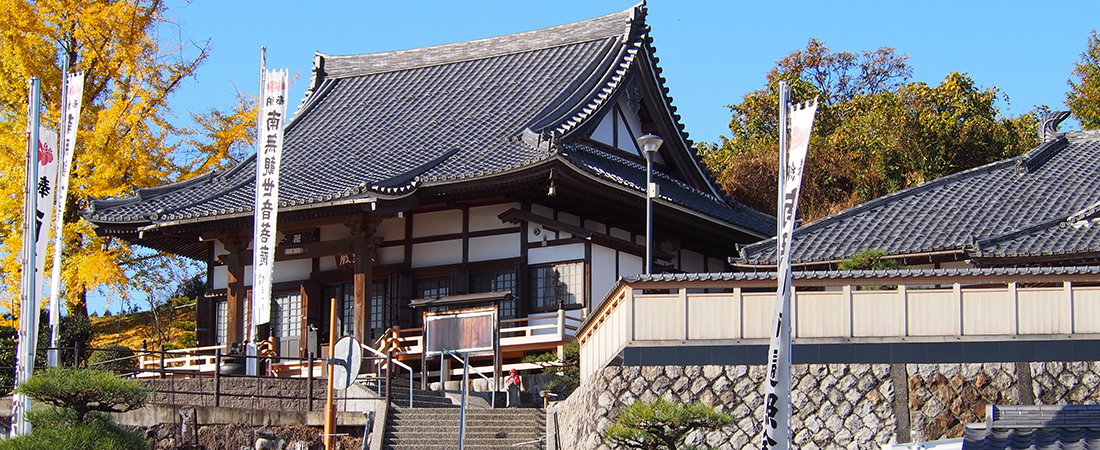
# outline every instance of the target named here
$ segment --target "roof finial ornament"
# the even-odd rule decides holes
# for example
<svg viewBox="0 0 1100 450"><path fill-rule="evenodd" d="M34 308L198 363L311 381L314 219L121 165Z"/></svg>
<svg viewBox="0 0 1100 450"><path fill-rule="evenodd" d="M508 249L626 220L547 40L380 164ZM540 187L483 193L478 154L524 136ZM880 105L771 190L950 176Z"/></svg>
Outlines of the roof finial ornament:
<svg viewBox="0 0 1100 450"><path fill-rule="evenodd" d="M1046 111L1041 114L1040 119L1040 138L1042 142L1046 142L1055 139L1059 133L1058 128L1061 122L1070 116L1070 111Z"/></svg>

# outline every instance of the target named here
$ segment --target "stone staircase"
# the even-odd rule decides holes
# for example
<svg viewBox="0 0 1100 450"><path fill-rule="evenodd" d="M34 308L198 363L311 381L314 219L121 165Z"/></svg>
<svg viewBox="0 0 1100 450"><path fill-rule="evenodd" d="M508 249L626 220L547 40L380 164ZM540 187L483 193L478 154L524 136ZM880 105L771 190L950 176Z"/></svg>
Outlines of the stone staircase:
<svg viewBox="0 0 1100 450"><path fill-rule="evenodd" d="M543 449L545 433L545 410L532 408L499 408L495 409L468 409L466 413L466 431L464 448L472 450L494 450ZM437 407L391 408L386 426L383 449L398 450L454 449L458 447L460 410L452 406L441 408Z"/></svg>
<svg viewBox="0 0 1100 450"><path fill-rule="evenodd" d="M450 399L435 391L431 391L416 389L412 389L413 404L413 408L457 408L460 406L453 403ZM391 386L390 400L393 407L402 407L408 409L409 401L409 390L407 386Z"/></svg>

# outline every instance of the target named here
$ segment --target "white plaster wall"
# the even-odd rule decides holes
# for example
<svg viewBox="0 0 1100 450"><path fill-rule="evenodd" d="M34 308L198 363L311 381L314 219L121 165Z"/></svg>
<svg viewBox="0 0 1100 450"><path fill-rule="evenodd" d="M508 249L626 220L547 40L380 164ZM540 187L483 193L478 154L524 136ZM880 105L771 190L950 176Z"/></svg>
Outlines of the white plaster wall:
<svg viewBox="0 0 1100 450"><path fill-rule="evenodd" d="M698 273L706 271L704 262L705 258L703 255L689 250L680 250L680 269L685 272L692 273Z"/></svg>
<svg viewBox="0 0 1100 450"><path fill-rule="evenodd" d="M591 220L586 219L584 222L584 228L604 234L608 233L607 232L607 228L604 224Z"/></svg>
<svg viewBox="0 0 1100 450"><path fill-rule="evenodd" d="M708 258L708 263L707 272L725 272L730 270L727 263L721 259L717 258Z"/></svg>
<svg viewBox="0 0 1100 450"><path fill-rule="evenodd" d="M554 212L552 208L541 205L535 204L531 204L531 213L541 216L549 218L554 218Z"/></svg>
<svg viewBox="0 0 1100 450"><path fill-rule="evenodd" d="M473 232L477 231L490 230L512 227L515 225L509 223L504 223L497 217L502 213L510 209L521 209L520 203L507 203L503 204L474 207L470 208L470 231Z"/></svg>
<svg viewBox="0 0 1100 450"><path fill-rule="evenodd" d="M585 255L584 248L584 244L579 243L564 245L532 248L528 250L528 264L539 264L563 261L570 261L583 259Z"/></svg>
<svg viewBox="0 0 1100 450"><path fill-rule="evenodd" d="M273 271L273 282L277 283L282 282L295 281L299 281L308 279L312 269L312 259L299 259L288 261L277 261L274 266ZM251 279L251 273L248 278Z"/></svg>
<svg viewBox="0 0 1100 450"><path fill-rule="evenodd" d="M495 236L476 237L470 239L469 248L469 261L482 261L520 257L520 239L521 235L518 233L512 233L503 235Z"/></svg>
<svg viewBox="0 0 1100 450"><path fill-rule="evenodd" d="M590 278L591 282L591 297L588 307L591 310L595 310L614 285L618 278L618 267L616 261L616 250L596 245L592 245L592 257Z"/></svg>
<svg viewBox="0 0 1100 450"><path fill-rule="evenodd" d="M405 217L399 218L391 218L383 220L379 225L376 234L384 239L384 242L401 240L405 238Z"/></svg>
<svg viewBox="0 0 1100 450"><path fill-rule="evenodd" d="M557 216L557 220L564 223L576 226L581 226L581 220L579 216L568 213L563 212L559 212Z"/></svg>
<svg viewBox="0 0 1100 450"><path fill-rule="evenodd" d="M590 136L593 140L606 144L610 146L614 146L614 123L612 120L612 114L610 113L604 115L597 127Z"/></svg>
<svg viewBox="0 0 1100 450"><path fill-rule="evenodd" d="M348 227L342 224L332 225L320 227L320 237L321 241L331 241L349 238L352 236L351 231Z"/></svg>
<svg viewBox="0 0 1100 450"><path fill-rule="evenodd" d="M462 233L463 227L463 214L461 210L456 209L417 214L412 218L413 222L413 238L420 237Z"/></svg>
<svg viewBox="0 0 1100 450"><path fill-rule="evenodd" d="M377 249L378 264L382 265L389 264L404 263L404 246L395 246L393 247L381 247Z"/></svg>
<svg viewBox="0 0 1100 450"><path fill-rule="evenodd" d="M420 267L426 267L449 264L456 264L462 262L462 240L458 239L444 241L427 243L414 244L412 250L412 257L411 266L415 268ZM413 221L415 226L416 220Z"/></svg>
<svg viewBox="0 0 1100 450"><path fill-rule="evenodd" d="M540 242L550 242L558 239L558 232L544 228L541 225L532 223L528 228L528 233L527 242L537 243Z"/></svg>
<svg viewBox="0 0 1100 450"><path fill-rule="evenodd" d="M609 234L613 237L629 241L631 240L631 234L629 231L617 228L611 227Z"/></svg>
<svg viewBox="0 0 1100 450"><path fill-rule="evenodd" d="M214 267L213 276L213 289L227 289L228 267L223 265Z"/></svg>
<svg viewBox="0 0 1100 450"><path fill-rule="evenodd" d="M319 271L329 271L336 270L338 267L336 263L336 258L331 255L328 255L317 258L319 259Z"/></svg>
<svg viewBox="0 0 1100 450"><path fill-rule="evenodd" d="M643 273L643 257L621 252L619 254L619 277L635 275Z"/></svg>

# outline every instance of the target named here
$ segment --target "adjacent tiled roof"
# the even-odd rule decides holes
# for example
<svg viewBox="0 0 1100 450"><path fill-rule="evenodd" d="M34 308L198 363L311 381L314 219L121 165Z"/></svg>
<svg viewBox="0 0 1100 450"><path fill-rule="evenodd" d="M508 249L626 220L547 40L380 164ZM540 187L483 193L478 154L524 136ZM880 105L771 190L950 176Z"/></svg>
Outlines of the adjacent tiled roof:
<svg viewBox="0 0 1100 450"><path fill-rule="evenodd" d="M1094 225L1082 226L1072 217L1090 208L1095 208L1100 199L1100 131L1064 133L1023 155L951 175L888 195L801 227L795 231L791 262L796 264L842 260L862 251L876 249L895 255L948 251L975 251L982 256L1045 255L1093 251L1100 246L1100 235ZM775 242L773 238L744 247L738 263L750 265L775 265Z"/></svg>
<svg viewBox="0 0 1100 450"><path fill-rule="evenodd" d="M803 271L792 271L792 278L798 280L890 278L938 278L961 277L1020 277L1058 275L1062 276L1073 275L1100 275L1100 266L1083 266L1043 267L997 267L975 268L925 269L855 270ZM777 272L771 271L754 272L692 273L680 273L644 274L625 276L622 280L627 283L644 282L692 282L777 280Z"/></svg>
<svg viewBox="0 0 1100 450"><path fill-rule="evenodd" d="M1075 405L999 406L988 405L986 414L991 417L983 424L968 424L964 433L964 449L980 450L1100 450L1100 405Z"/></svg>
<svg viewBox="0 0 1100 450"><path fill-rule="evenodd" d="M442 185L516 171L555 158L589 172L597 171L629 181L629 186L642 192L644 183L638 184L637 166L600 152L565 146L561 137L589 118L613 97L642 52L650 51L644 5L621 12L561 26L498 37L416 49L373 54L338 56L318 54L308 96L286 128L280 178L280 208L310 207L400 197L414 193L421 186ZM117 200L94 200L86 218L102 227L129 227L250 215L254 205L254 155L231 170L151 189L136 189L136 196ZM663 177L667 200L763 236L775 219Z"/></svg>

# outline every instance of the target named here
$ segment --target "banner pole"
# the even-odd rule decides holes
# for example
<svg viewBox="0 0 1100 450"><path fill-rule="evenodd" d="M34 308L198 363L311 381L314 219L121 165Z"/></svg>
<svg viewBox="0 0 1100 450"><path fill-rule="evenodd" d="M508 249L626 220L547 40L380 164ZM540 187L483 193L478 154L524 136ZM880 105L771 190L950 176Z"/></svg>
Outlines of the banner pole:
<svg viewBox="0 0 1100 450"><path fill-rule="evenodd" d="M35 263L37 208L36 182L38 165L37 158L40 136L40 81L38 77L30 77L28 85L28 133L26 169L25 204L23 234L22 293L20 307L20 323L18 347L16 355L17 359L16 377L15 381L17 385L28 380L33 372L33 365L37 335L38 310L35 283ZM13 436L22 435L30 432L30 426L25 415L30 406L29 397L18 393L13 396L13 416L11 432Z"/></svg>
<svg viewBox="0 0 1100 450"><path fill-rule="evenodd" d="M332 363L336 341L336 336L337 300L335 296L331 298L330 317L330 321L329 354L326 360L326 367L328 368L327 387L327 396L325 409L324 432L324 442L326 450L332 450L336 447L334 446L335 420L335 411L333 403L333 373L334 367Z"/></svg>
<svg viewBox="0 0 1100 450"><path fill-rule="evenodd" d="M59 305L60 269L59 265L61 248L63 238L61 227L55 227L54 262L51 274L51 285L49 309L49 322L51 333L50 348L47 355L48 367L57 367L59 363L59 324L60 318ZM59 111L59 150L66 151L64 146L68 133L67 120L68 86L67 77L70 63L68 53L63 51L63 61L61 86L62 90ZM64 198L55 199L55 222L63 222ZM64 163L63 156L60 163Z"/></svg>

